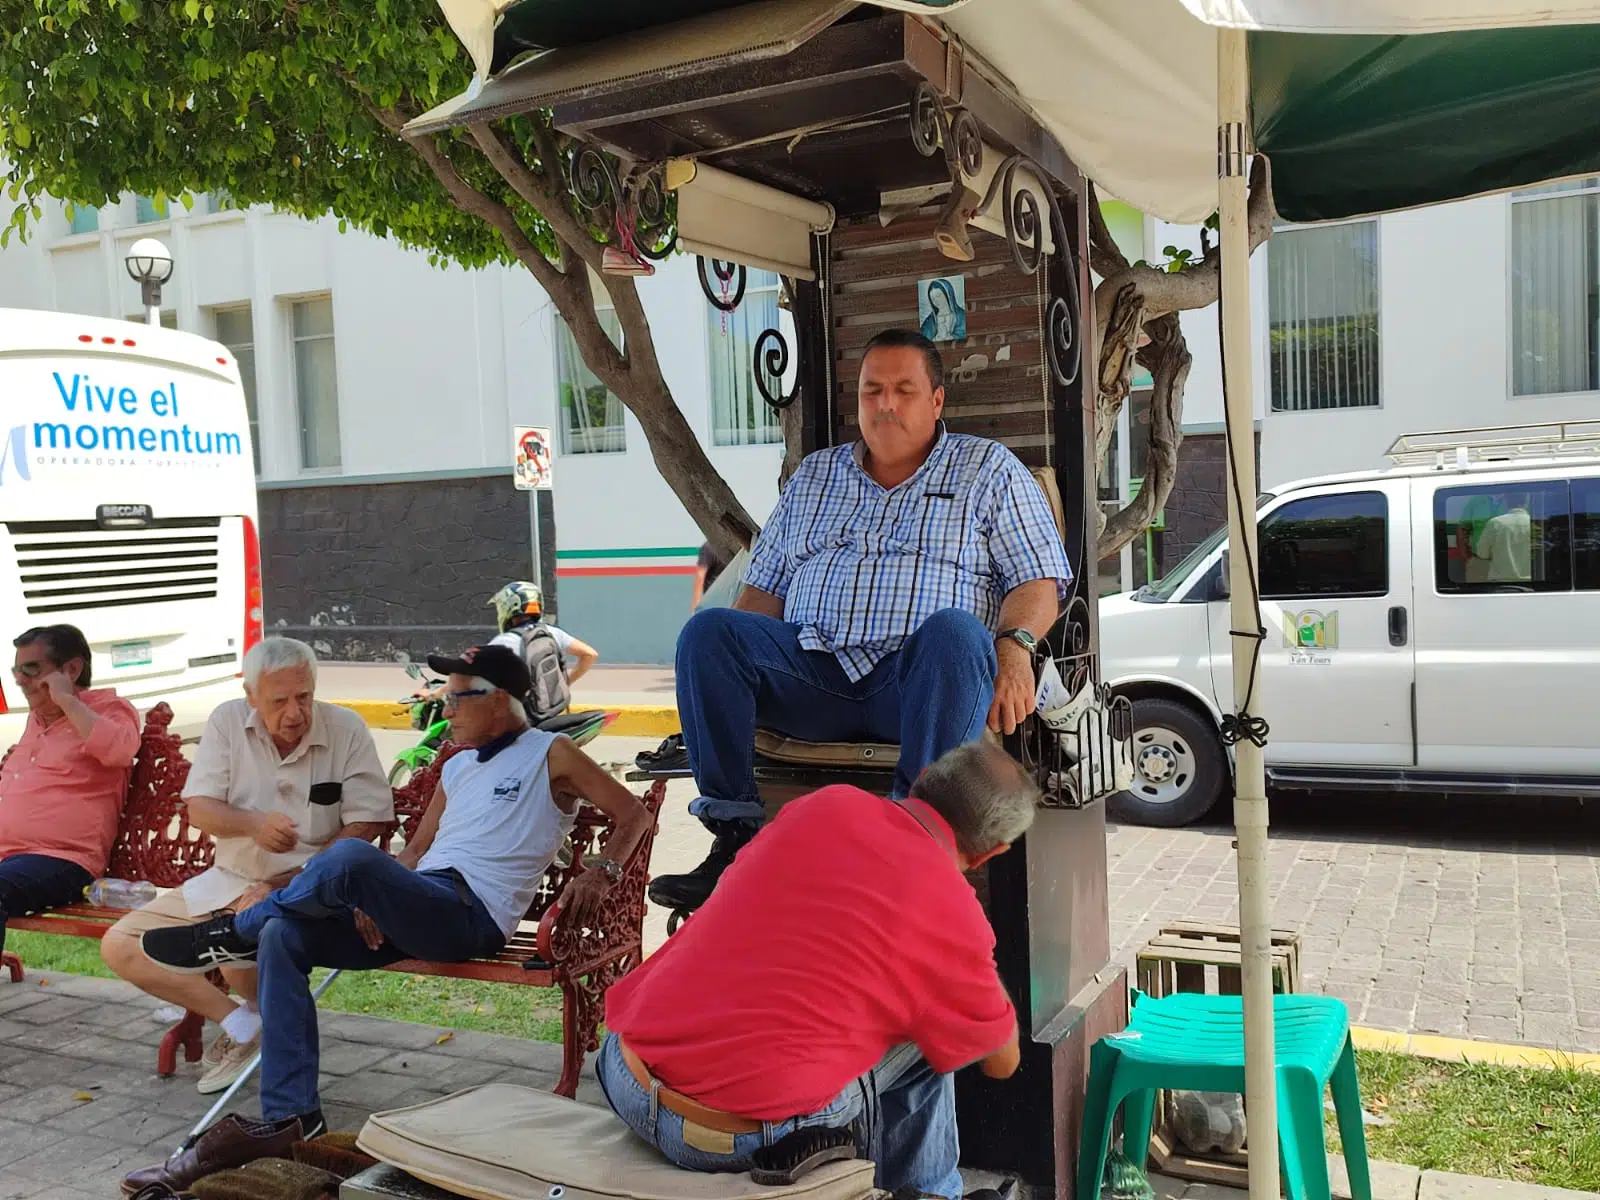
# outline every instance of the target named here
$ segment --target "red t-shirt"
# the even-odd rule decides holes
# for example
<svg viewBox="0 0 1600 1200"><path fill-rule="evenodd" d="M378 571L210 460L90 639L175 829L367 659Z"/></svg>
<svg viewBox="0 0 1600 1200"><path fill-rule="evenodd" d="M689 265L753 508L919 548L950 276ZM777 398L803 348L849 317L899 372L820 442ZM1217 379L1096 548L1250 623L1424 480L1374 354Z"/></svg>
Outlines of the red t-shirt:
<svg viewBox="0 0 1600 1200"><path fill-rule="evenodd" d="M994 934L974 892L956 864L950 828L930 807L908 799L932 834L905 808L853 787L838 784L793 801L736 857L707 903L657 952L607 992L606 1021L663 1083L718 1110L760 1120L779 1120L820 1110L899 1043L914 1042L937 1071L951 1072L1007 1045L1017 1032L1015 1013L994 965Z"/></svg>

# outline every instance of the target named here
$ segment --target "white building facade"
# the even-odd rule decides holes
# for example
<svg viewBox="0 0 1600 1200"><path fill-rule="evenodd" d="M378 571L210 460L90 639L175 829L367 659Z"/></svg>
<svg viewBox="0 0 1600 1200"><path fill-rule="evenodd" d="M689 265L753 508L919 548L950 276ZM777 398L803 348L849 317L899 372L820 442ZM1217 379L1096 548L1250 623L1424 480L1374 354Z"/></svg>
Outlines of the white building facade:
<svg viewBox="0 0 1600 1200"><path fill-rule="evenodd" d="M131 241L149 235L166 241L177 266L163 294L162 322L227 342L246 374L258 460L269 623L311 640L332 657L386 657L453 645L482 634L491 617L485 600L502 583L534 572L529 495L512 489L513 426L549 426L555 446L555 491L544 498L541 576L562 624L594 644L610 662L670 662L676 631L686 617L701 534L659 476L640 426L582 365L552 304L524 270L440 268L384 239L256 209L235 211L220 197L196 197L191 208L130 196L102 211L53 207L27 243L0 252L0 307L32 307L143 319L139 293L122 264ZM750 365L754 337L780 319L776 278L754 275L739 313L725 318L702 300L691 257L678 256L639 284L667 381L715 465L758 521L774 504L782 444L777 419L756 394Z"/></svg>

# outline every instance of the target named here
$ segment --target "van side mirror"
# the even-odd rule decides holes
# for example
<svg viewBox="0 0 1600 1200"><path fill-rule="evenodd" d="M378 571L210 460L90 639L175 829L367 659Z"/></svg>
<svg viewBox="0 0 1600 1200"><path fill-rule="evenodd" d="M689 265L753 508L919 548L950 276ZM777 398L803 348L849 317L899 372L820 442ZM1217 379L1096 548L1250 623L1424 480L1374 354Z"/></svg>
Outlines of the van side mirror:
<svg viewBox="0 0 1600 1200"><path fill-rule="evenodd" d="M1230 552L1225 548L1221 553L1218 565L1218 572L1213 593L1213 599L1228 599L1231 594L1230 571Z"/></svg>

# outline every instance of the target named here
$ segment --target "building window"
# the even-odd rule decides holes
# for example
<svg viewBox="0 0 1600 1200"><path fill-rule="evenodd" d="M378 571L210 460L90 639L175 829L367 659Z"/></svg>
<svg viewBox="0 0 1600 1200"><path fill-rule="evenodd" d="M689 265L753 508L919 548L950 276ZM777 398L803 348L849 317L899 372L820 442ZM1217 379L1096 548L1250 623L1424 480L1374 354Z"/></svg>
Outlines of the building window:
<svg viewBox="0 0 1600 1200"><path fill-rule="evenodd" d="M561 418L561 445L563 454L576 454L625 452L624 405L594 374L583 360L569 327L559 314L555 318ZM597 308L598 321L616 347L622 347L622 327L612 307Z"/></svg>
<svg viewBox="0 0 1600 1200"><path fill-rule="evenodd" d="M217 340L228 348L237 363L245 396L256 474L261 473L261 461L252 310L248 305L218 310L214 314Z"/></svg>
<svg viewBox="0 0 1600 1200"><path fill-rule="evenodd" d="M337 469L341 464L340 430L332 300L329 296L293 303L292 324L297 412L299 427L302 470Z"/></svg>
<svg viewBox="0 0 1600 1200"><path fill-rule="evenodd" d="M1339 596L1343 597L1382 596L1388 593L1387 499L1380 491L1316 496L1290 502L1261 520L1259 531L1260 593L1263 599L1300 599Z"/></svg>
<svg viewBox="0 0 1600 1200"><path fill-rule="evenodd" d="M791 347L795 342L791 323L779 304L781 281L778 275L764 270L749 269L745 296L734 313L723 313L707 305L709 336L709 367L711 387L711 420L714 445L735 446L781 442L783 434L778 413L763 400L756 384L755 344L766 329L780 329ZM781 393L784 381L763 371L765 385L774 395ZM795 364L791 357L791 375Z"/></svg>
<svg viewBox="0 0 1600 1200"><path fill-rule="evenodd" d="M136 223L145 224L168 220L169 210L168 200L164 197L138 195L136 199Z"/></svg>
<svg viewBox="0 0 1600 1200"><path fill-rule="evenodd" d="M1534 481L1439 489L1434 502L1434 541L1437 588L1442 593L1567 591L1573 586L1568 482Z"/></svg>
<svg viewBox="0 0 1600 1200"><path fill-rule="evenodd" d="M1379 405L1379 279L1377 253L1377 222L1370 220L1318 228L1288 229L1275 232L1269 246L1269 290L1271 409L1280 412L1372 407Z"/></svg>
<svg viewBox="0 0 1600 1200"><path fill-rule="evenodd" d="M177 320L175 310L163 310L160 314L160 323L163 328L170 329L177 329ZM148 325L148 314L142 311L128 315L127 320L140 325Z"/></svg>
<svg viewBox="0 0 1600 1200"><path fill-rule="evenodd" d="M1512 205L1512 333L1513 395L1526 396L1600 390L1600 179L1556 183L1514 195Z"/></svg>
<svg viewBox="0 0 1600 1200"><path fill-rule="evenodd" d="M84 205L76 205L69 203L64 208L69 234L85 234L97 232L99 228L99 211L97 207Z"/></svg>

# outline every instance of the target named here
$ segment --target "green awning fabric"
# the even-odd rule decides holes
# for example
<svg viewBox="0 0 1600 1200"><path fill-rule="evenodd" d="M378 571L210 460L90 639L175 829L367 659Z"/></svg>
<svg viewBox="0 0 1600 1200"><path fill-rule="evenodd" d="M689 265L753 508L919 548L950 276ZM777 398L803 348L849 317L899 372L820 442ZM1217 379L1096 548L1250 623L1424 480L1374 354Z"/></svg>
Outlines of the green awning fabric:
<svg viewBox="0 0 1600 1200"><path fill-rule="evenodd" d="M1280 215L1291 221L1314 221L1406 208L1529 185L1554 178L1600 173L1600 26L1581 25L1384 37L1257 33L1251 35L1251 91L1256 145L1271 158L1275 199Z"/></svg>

